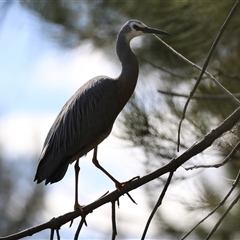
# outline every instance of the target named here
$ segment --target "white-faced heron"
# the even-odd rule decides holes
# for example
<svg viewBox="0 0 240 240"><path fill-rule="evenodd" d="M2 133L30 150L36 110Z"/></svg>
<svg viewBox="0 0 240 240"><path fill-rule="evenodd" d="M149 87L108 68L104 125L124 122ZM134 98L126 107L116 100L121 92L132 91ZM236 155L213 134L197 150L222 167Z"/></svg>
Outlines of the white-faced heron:
<svg viewBox="0 0 240 240"><path fill-rule="evenodd" d="M115 78L111 78L107 76L99 76L92 79L85 83L66 103L58 115L49 132L44 143L34 181L41 182L45 180L45 184L57 182L63 178L69 165L75 161L75 202L74 209L81 208L78 202L78 174L80 169L78 165L79 158L87 154L90 150L94 149L92 161L96 167L103 171L115 184L118 189L124 186L128 182L120 183L101 166L97 159L97 147L110 133L116 118L130 98L135 88L137 81L139 69L137 59L131 50L130 45L130 41L135 37L150 33L167 35L169 34L159 29L150 28L138 20L130 20L123 25L117 37L116 51L122 65L122 71L119 77Z"/></svg>

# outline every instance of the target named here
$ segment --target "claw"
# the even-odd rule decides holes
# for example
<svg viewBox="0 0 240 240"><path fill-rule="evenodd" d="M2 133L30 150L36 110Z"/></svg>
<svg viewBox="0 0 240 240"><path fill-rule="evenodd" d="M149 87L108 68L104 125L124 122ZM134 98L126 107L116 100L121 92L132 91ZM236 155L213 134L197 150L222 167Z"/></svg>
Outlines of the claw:
<svg viewBox="0 0 240 240"><path fill-rule="evenodd" d="M125 182L119 183L121 182L115 182L115 185L118 190L120 190L120 188L124 187L129 183L135 180L140 178L140 176L135 176L137 177L134 177L131 179Z"/></svg>
<svg viewBox="0 0 240 240"><path fill-rule="evenodd" d="M78 209L83 213L84 213L83 209L84 205L82 206L77 203L75 203L74 206L74 210L78 210Z"/></svg>
<svg viewBox="0 0 240 240"><path fill-rule="evenodd" d="M86 216L83 209L84 205L82 206L77 203L74 204L74 209L75 211L80 210L82 214L81 215L83 219L84 217L84 223L87 227L87 221L86 223L85 216ZM72 225L74 220L75 219L72 219L70 223L69 229Z"/></svg>
<svg viewBox="0 0 240 240"><path fill-rule="evenodd" d="M125 182L119 183L121 182L116 181L115 184L116 188L120 191L121 191L121 188L124 187L129 183L135 180L140 178L140 176L135 176L137 177L134 177L131 179ZM126 193L127 195L133 203L137 205L136 201L133 199L129 193ZM118 205L119 207L119 204Z"/></svg>

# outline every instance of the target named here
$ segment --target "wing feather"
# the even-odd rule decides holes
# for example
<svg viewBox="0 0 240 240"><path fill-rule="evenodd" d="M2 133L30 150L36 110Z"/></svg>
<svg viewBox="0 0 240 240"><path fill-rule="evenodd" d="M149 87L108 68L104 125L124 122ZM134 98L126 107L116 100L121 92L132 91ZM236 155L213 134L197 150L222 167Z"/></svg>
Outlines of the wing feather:
<svg viewBox="0 0 240 240"><path fill-rule="evenodd" d="M40 157L40 161L35 178L39 182L40 182L46 179L46 182L50 182L59 181L64 176L71 158L75 153L89 146L101 136L110 131L117 116L116 81L106 76L99 76L89 81L80 88L66 103L58 115L49 132L44 143L43 149ZM57 174L55 173L61 169L60 179L52 179L51 175Z"/></svg>

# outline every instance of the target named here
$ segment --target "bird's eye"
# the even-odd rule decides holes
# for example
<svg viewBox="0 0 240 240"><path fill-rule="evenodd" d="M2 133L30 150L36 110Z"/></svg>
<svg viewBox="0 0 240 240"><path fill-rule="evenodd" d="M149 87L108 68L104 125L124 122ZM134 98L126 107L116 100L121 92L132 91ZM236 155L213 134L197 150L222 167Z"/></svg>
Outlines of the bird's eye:
<svg viewBox="0 0 240 240"><path fill-rule="evenodd" d="M133 27L136 31L140 31L141 29L138 25L134 24Z"/></svg>

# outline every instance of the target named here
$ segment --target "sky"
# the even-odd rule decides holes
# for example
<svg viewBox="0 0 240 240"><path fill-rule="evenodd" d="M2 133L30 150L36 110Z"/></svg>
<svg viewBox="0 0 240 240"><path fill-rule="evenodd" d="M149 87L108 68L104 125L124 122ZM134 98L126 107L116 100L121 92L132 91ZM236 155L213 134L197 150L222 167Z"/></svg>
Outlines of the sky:
<svg viewBox="0 0 240 240"><path fill-rule="evenodd" d="M11 6L8 13L2 21L0 30L0 129L1 149L4 155L10 158L17 159L39 154L48 131L62 106L81 85L88 80L98 75L105 75L116 77L121 70L107 60L102 52L96 50L88 43L73 50L61 49L47 34L43 33L41 23L36 16L22 8L16 3ZM120 181L125 181L137 175L143 175L140 163L142 157L140 150L129 147L126 143L112 135L99 146L98 155L100 163L105 167ZM87 156L81 159L80 164L81 168L80 179L80 192L79 196L81 204L87 204L97 199L109 190L114 190L114 185L105 175L95 168L91 162L92 151ZM45 201L47 207L42 222L63 214L73 209L74 189L74 178L73 165L69 169L62 182L46 187L47 193ZM138 203L136 206L125 196L121 198L118 213L122 228L128 231L127 236L134 236L139 230L139 225L145 224L146 214L146 204L142 189L138 189L131 193ZM108 205L99 209L90 216L88 222L89 227L82 231L82 237L101 237L101 229L111 229L110 215L112 206ZM68 238L75 233L76 225L70 229L65 225L61 233L63 238ZM114 127L113 132L121 131ZM100 219L103 226L99 226ZM36 167L39 162L36 158ZM32 187L38 187L34 183Z"/></svg>

